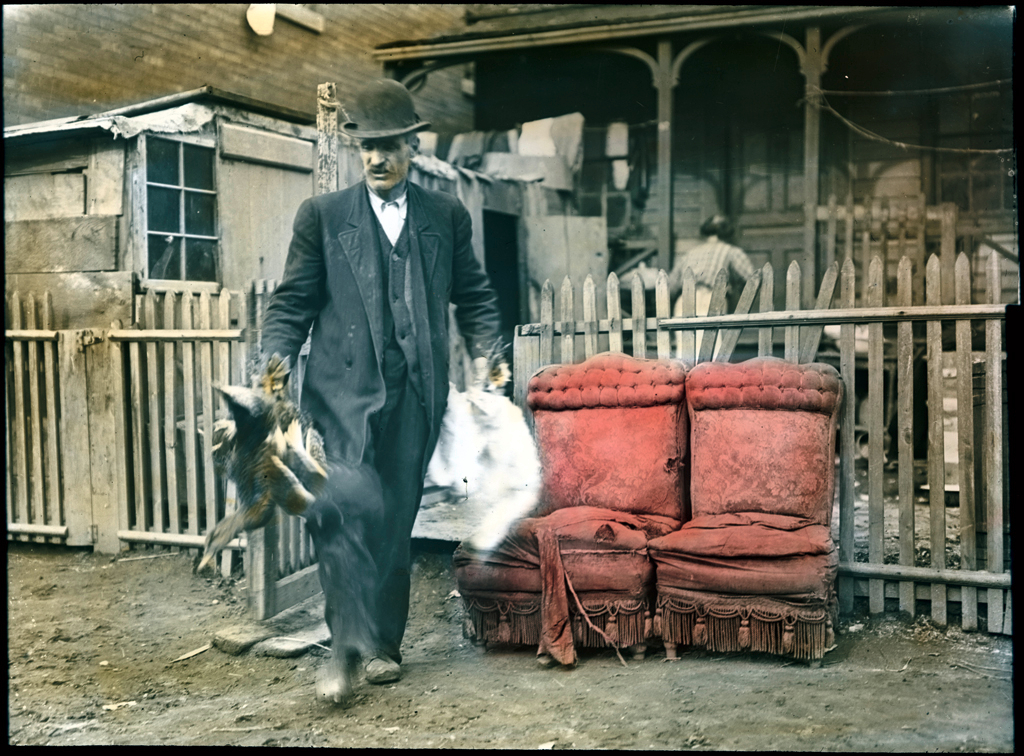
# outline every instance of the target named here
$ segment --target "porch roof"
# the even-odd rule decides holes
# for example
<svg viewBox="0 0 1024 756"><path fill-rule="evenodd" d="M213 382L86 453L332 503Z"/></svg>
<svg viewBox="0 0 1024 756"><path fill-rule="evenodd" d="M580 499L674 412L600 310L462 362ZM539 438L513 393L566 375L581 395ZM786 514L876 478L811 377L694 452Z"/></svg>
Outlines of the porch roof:
<svg viewBox="0 0 1024 756"><path fill-rule="evenodd" d="M386 63L447 57L553 45L585 43L652 35L797 21L832 20L839 22L892 13L893 7L797 6L728 6L706 5L680 6L609 6L605 5L531 6L472 6L466 13L467 24L428 38L390 42L377 47L372 54L375 59Z"/></svg>
<svg viewBox="0 0 1024 756"><path fill-rule="evenodd" d="M136 117L191 104L228 106L301 125L315 125L315 116L209 86L204 86L196 89L170 95L95 114L87 114L8 127L4 129L4 141L54 134L98 130L110 130L116 119Z"/></svg>

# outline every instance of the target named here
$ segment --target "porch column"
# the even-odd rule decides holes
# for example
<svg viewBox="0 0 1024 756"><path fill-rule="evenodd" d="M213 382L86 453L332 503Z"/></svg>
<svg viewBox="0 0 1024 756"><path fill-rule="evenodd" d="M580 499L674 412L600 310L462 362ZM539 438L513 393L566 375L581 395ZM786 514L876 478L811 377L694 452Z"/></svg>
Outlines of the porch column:
<svg viewBox="0 0 1024 756"><path fill-rule="evenodd" d="M657 66L654 72L654 84L657 91L658 107L657 121L658 137L658 178L662 203L658 225L658 267L667 271L671 269L673 213L672 128L673 104L673 90L676 82L672 57L672 42L666 38L658 41Z"/></svg>
<svg viewBox="0 0 1024 756"><path fill-rule="evenodd" d="M820 89L822 70L822 56L820 27L807 27L805 52L802 67L805 78L804 199L804 241L802 308L811 308L816 295L814 290L817 279L817 212L819 191L820 135Z"/></svg>

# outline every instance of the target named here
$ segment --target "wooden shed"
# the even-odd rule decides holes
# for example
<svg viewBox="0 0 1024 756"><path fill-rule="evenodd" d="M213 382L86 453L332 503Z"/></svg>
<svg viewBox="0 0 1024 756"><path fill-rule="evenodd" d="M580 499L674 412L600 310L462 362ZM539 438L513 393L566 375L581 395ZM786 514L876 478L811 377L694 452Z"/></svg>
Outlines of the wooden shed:
<svg viewBox="0 0 1024 756"><path fill-rule="evenodd" d="M243 288L250 280L280 275L297 206L315 191L316 131L310 116L207 87L91 116L56 120L5 129L5 232L7 289L28 293L52 292L56 328L108 327L112 321L133 322L133 295L147 290L201 292Z"/></svg>

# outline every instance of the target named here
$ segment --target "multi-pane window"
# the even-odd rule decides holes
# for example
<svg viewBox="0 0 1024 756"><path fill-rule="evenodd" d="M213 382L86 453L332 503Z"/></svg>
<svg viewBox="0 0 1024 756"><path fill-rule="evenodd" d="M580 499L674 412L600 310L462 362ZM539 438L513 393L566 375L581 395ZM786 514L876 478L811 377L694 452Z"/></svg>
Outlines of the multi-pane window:
<svg viewBox="0 0 1024 756"><path fill-rule="evenodd" d="M965 152L961 153L944 152L939 154L939 202L955 202L961 209L972 213L989 211L1012 210L1014 205L1013 188L1014 165L1012 153L991 154ZM984 150L1005 149L1013 146L1012 109L1008 92L988 91L945 97L940 103L940 124L939 147Z"/></svg>
<svg viewBox="0 0 1024 756"><path fill-rule="evenodd" d="M148 232L148 279L192 281L217 281L217 252L216 193L214 187L214 148L149 136L146 143Z"/></svg>

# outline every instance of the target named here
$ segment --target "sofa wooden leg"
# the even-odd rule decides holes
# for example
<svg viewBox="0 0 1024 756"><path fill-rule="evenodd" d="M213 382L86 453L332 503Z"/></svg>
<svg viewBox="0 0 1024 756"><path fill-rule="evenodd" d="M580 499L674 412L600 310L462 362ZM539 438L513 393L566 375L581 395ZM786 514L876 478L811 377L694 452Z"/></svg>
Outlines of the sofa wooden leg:
<svg viewBox="0 0 1024 756"><path fill-rule="evenodd" d="M666 653L666 657L673 660L678 659L677 650L677 643L665 642L664 644Z"/></svg>
<svg viewBox="0 0 1024 756"><path fill-rule="evenodd" d="M632 656L632 660L641 661L645 658L645 653L647 648L646 644L636 644L628 647L628 650Z"/></svg>

